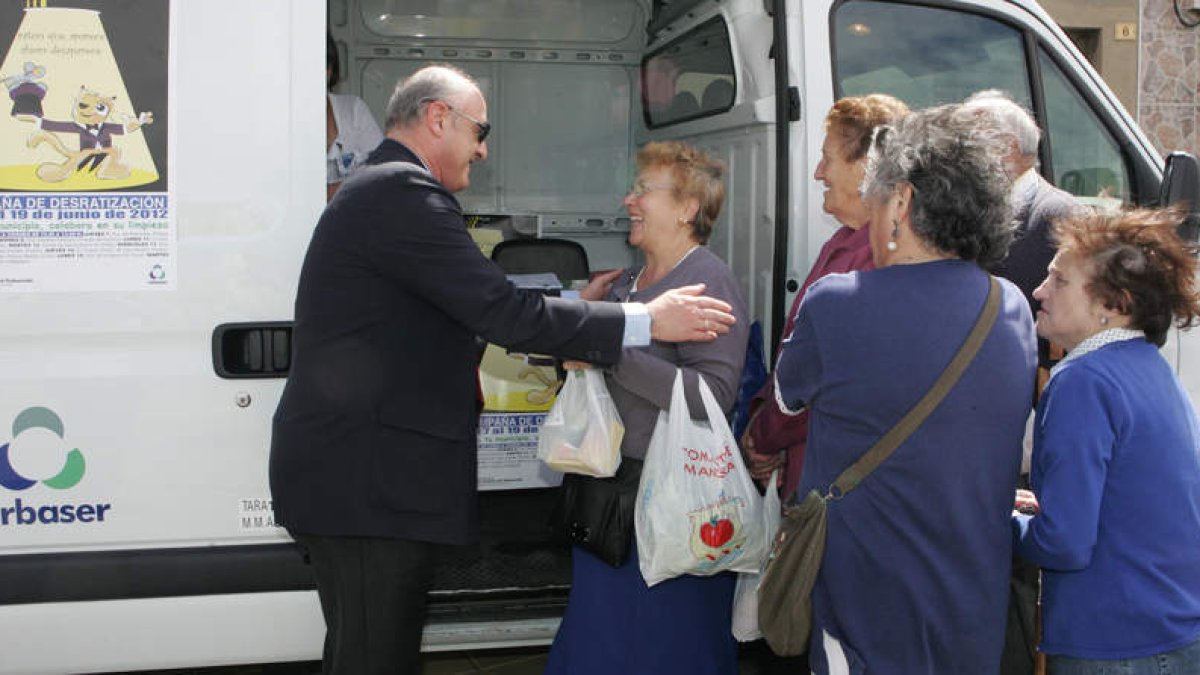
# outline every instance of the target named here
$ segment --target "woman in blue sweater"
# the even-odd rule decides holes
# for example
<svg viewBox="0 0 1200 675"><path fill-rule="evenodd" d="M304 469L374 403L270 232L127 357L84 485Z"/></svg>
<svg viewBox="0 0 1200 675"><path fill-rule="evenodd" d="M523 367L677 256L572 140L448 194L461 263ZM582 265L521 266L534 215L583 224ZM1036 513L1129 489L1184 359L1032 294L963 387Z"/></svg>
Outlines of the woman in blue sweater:
<svg viewBox="0 0 1200 675"><path fill-rule="evenodd" d="M1054 368L1037 410L1031 482L1041 507L1036 516L1013 516L1017 553L1043 568L1043 642L1052 675L1143 673L1200 674L1200 438L1195 411L1169 363L1158 353L1174 320L1183 328L1200 318L1200 297L1193 286L1197 263L1175 232L1181 218L1168 210L1075 216L1057 223L1058 253L1049 266L1049 275L1033 295L1043 303L1036 320L1038 334L1070 350L1069 356Z"/></svg>
<svg viewBox="0 0 1200 675"><path fill-rule="evenodd" d="M816 675L997 675L1001 663L1012 553L1009 517L1020 461L1019 450L1034 383L1036 344L1028 305L1018 287L1001 279L1002 308L980 352L935 411L852 492L828 502L826 547L813 593L814 620L809 664ZM975 325L992 282L984 267L1004 256L1012 236L1009 183L999 163L1006 143L997 126L956 105L918 111L876 132L865 173L863 195L871 209L870 243L876 270L828 275L810 286L776 366L776 395L783 412L810 411L809 444L797 495L827 491L833 481L903 417L936 381Z"/></svg>

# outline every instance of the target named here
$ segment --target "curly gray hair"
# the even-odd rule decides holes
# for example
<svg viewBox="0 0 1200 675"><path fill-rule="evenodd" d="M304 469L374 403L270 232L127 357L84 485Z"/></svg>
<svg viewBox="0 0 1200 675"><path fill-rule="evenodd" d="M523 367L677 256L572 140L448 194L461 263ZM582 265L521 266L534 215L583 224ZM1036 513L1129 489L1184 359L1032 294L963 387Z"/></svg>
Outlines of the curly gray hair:
<svg viewBox="0 0 1200 675"><path fill-rule="evenodd" d="M906 183L912 186L911 221L914 234L932 248L986 266L1003 259L1013 238L1014 226L1009 198L1010 183L1001 163L1006 149L1005 132L992 120L963 109L962 105L945 105L915 112L894 124L880 127L876 130L868 158L861 191L865 199L877 202L886 200L899 184Z"/></svg>

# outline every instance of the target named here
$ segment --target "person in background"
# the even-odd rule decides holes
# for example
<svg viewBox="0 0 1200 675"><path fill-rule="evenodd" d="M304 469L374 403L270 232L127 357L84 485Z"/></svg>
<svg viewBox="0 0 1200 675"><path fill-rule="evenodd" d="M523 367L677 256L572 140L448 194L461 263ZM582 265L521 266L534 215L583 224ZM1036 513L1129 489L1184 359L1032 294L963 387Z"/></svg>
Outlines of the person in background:
<svg viewBox="0 0 1200 675"><path fill-rule="evenodd" d="M626 350L619 362L605 372L609 391L626 428L621 447L623 464L643 461L660 412L670 407L676 370L682 369L689 408L695 418L706 417L696 381L702 376L725 411L732 409L744 362L748 332L745 303L730 267L706 247L724 199L723 166L702 151L679 142L658 142L645 145L637 154L637 178L623 202L632 220L629 242L644 254L644 264L627 269L614 280L606 299L621 302L646 302L679 285L704 284L708 294L729 303L737 320L730 331L711 342L667 344L654 341L648 349ZM616 569L579 547L573 548L573 581L567 609L547 662L546 675L608 675L615 673L737 674L737 648L730 627L735 576L728 572L709 577L680 576L648 588L641 575L635 543L627 561Z"/></svg>
<svg viewBox="0 0 1200 675"><path fill-rule="evenodd" d="M712 341L735 321L728 303L704 296L700 286L669 290L647 303L606 303L550 298L516 289L470 238L455 194L469 187L471 164L487 158L488 107L475 81L455 67L433 64L397 84L388 106L387 136L366 161L368 166L338 191L317 222L301 271L295 307L292 364L272 425L269 476L276 521L288 531L311 564L326 625L323 673L338 675L419 673L420 644L435 561L443 545L473 544L478 540L477 431L480 408L477 336L501 346L612 365L622 360L624 347L661 342Z"/></svg>
<svg viewBox="0 0 1200 675"><path fill-rule="evenodd" d="M825 186L823 209L842 225L823 246L803 285L793 301L782 334L785 338L791 334L799 308L812 284L825 275L873 268L869 243L869 210L859 193L873 130L880 125L893 123L910 112L902 101L882 93L839 99L825 117L825 137L814 178ZM769 379L750 402L750 420L740 441L753 475L758 480L767 480L777 467L785 465L785 472L781 479L784 500L791 495L799 482L807 440L809 415L805 412L795 415L784 415L774 403L774 378Z"/></svg>
<svg viewBox="0 0 1200 675"><path fill-rule="evenodd" d="M974 360L932 414L852 492L827 502L827 545L813 592L814 620L809 662L814 673L872 673L996 675L1003 646L1012 545L1009 521L1035 367L1035 336L1027 305L1017 286L1000 279L1000 314ZM784 412L794 414L806 406L810 415L809 444L797 494L826 493L837 476L854 463L928 392L977 322L993 279L984 268L1005 256L1012 232L1007 179L998 159L1004 146L999 129L955 105L919 111L876 131L863 182L864 199L871 209L870 245L876 270L826 276L811 286L776 367L776 397Z"/></svg>
<svg viewBox="0 0 1200 675"><path fill-rule="evenodd" d="M1052 185L1037 172L1038 150L1041 132L1032 115L1003 92L994 89L976 92L964 101L964 111L986 116L1004 132L1008 146L1002 161L1012 182L1011 197L1017 229L1007 256L990 269L993 273L1014 282L1023 292L1034 316L1041 305L1032 293L1045 277L1045 270L1056 252L1050 231L1055 219L1084 211L1084 207L1074 196ZM1019 558L1013 560L1008 630L1001 671L1002 675L1032 675L1035 668L1035 654L1037 642L1036 611L1039 592L1039 575L1037 567ZM1051 366L1061 355L1061 346L1052 346L1043 338L1038 338L1039 378L1031 397L1030 425L1033 418L1032 410ZM1033 429L1029 426L1023 444L1022 466L1017 488L1027 488Z"/></svg>
<svg viewBox="0 0 1200 675"><path fill-rule="evenodd" d="M1037 315L1037 333L1070 350L1054 368L1037 409L1031 481L1041 510L1034 516L1013 514L1013 534L1018 555L1043 569L1043 637L1040 648L1047 656L1050 675L1200 674L1200 434L1195 410L1172 367L1159 352L1174 321L1182 328L1195 324L1200 314L1200 297L1194 285L1197 261L1175 232L1182 218L1172 211L1137 210L1118 214L1077 215L1057 222L1055 233L1059 249L1035 294L1042 306Z"/></svg>
<svg viewBox="0 0 1200 675"><path fill-rule="evenodd" d="M343 182L363 164L370 152L382 142L384 136L366 104L361 98L350 94L335 94L332 90L340 79L340 61L336 44L331 35L327 34L327 98L326 117L327 121L326 162L327 201L331 199Z"/></svg>
<svg viewBox="0 0 1200 675"><path fill-rule="evenodd" d="M1006 150L1003 157L1004 169L1012 181L1011 198L1017 229L1007 256L990 268L994 274L1009 279L1023 291L1034 315L1040 305L1032 293L1045 277L1045 271L1056 250L1051 238L1051 228L1054 221L1061 217L1081 212L1083 207L1075 196L1056 187L1041 176L1037 169L1040 130L1032 115L1003 92L994 89L975 92L963 102L964 111L987 116L1002 129L1006 140Z"/></svg>

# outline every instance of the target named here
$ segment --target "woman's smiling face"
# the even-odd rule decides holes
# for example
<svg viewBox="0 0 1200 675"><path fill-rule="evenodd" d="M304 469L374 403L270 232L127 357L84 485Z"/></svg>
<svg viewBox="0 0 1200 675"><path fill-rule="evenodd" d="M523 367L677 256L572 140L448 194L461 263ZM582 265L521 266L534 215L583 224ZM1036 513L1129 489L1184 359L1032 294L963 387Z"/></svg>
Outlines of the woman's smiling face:
<svg viewBox="0 0 1200 675"><path fill-rule="evenodd" d="M683 208L682 204L675 198L672 173L667 166L646 167L639 172L630 191L626 196L623 203L631 217L630 244L643 250L654 250L656 246L673 240L679 235L679 231L687 226L679 221Z"/></svg>

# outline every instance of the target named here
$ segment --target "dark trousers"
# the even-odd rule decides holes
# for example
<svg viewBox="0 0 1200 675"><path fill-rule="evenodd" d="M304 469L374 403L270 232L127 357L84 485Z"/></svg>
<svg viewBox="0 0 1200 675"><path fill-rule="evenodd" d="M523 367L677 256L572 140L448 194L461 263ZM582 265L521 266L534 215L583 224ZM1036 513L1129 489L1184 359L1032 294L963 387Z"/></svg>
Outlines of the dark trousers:
<svg viewBox="0 0 1200 675"><path fill-rule="evenodd" d="M1010 581L1010 593L1005 645L1002 655L1000 675L1033 675L1036 671L1037 646L1039 641L1036 622L1036 615L1040 589L1040 574L1037 566L1014 557Z"/></svg>
<svg viewBox="0 0 1200 675"><path fill-rule="evenodd" d="M395 539L326 536L291 533L313 569L327 630L324 644L322 670L324 675L417 675L420 671L420 644L426 616L426 597L432 582L435 544Z"/></svg>

